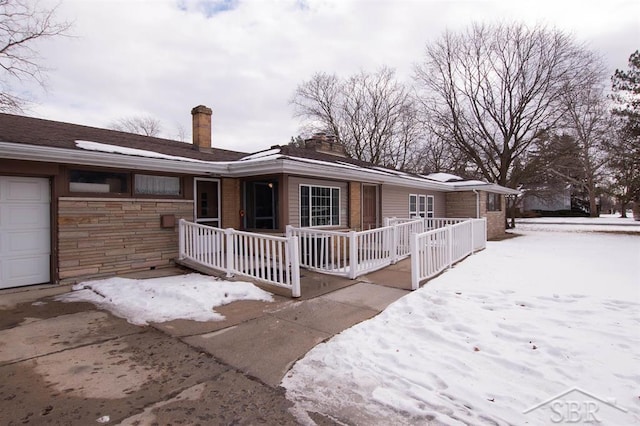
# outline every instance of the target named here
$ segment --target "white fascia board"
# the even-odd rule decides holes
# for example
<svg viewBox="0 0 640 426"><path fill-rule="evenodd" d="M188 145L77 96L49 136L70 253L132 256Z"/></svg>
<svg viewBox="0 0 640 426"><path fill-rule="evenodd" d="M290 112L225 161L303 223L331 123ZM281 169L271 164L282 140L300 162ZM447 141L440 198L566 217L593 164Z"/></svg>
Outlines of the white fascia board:
<svg viewBox="0 0 640 426"><path fill-rule="evenodd" d="M298 175L319 179L324 178L340 180L393 185L445 192L454 190L453 188L438 182L386 174L376 171L369 172L367 169L356 166L350 167L337 166L330 163L324 164L294 160L284 157L273 160L247 164L240 162L230 164L230 174L234 177L244 177L259 174L274 174L278 173Z"/></svg>
<svg viewBox="0 0 640 426"><path fill-rule="evenodd" d="M454 187L456 192L464 191L468 191L479 190L489 192L497 193L507 195L519 195L520 191L515 189L504 187L500 185L491 183L467 185L450 183Z"/></svg>
<svg viewBox="0 0 640 426"><path fill-rule="evenodd" d="M186 174L219 175L227 175L229 162L210 162L204 163L145 157L101 152L49 147L47 146L0 142L0 158L19 160L82 165L116 168L125 168Z"/></svg>

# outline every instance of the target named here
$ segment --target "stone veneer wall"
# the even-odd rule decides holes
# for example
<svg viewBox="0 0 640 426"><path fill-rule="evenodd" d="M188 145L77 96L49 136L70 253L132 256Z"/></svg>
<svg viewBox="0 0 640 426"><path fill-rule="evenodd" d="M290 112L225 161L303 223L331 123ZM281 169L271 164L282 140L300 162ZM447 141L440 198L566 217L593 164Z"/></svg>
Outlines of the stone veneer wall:
<svg viewBox="0 0 640 426"><path fill-rule="evenodd" d="M58 224L58 262L60 283L67 284L90 278L118 275L123 273L172 266L172 260L178 256L178 219L193 220L193 200L123 199L95 198L62 198L58 200L57 220ZM175 215L175 226L171 228L161 228L161 215Z"/></svg>
<svg viewBox="0 0 640 426"><path fill-rule="evenodd" d="M476 217L476 194L471 191L465 191L463 192L454 192L446 194L446 217L453 218L472 218ZM501 195L501 202L502 206L501 211L487 211L486 206L487 196L485 191L479 191L480 203L480 217L487 217L487 239L493 239L502 236L505 232L505 197Z"/></svg>

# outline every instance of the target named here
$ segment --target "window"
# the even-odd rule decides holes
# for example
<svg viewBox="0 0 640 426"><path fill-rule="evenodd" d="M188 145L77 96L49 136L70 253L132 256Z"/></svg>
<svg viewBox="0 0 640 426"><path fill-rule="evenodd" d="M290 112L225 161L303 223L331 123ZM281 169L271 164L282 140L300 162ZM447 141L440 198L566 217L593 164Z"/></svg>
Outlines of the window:
<svg viewBox="0 0 640 426"><path fill-rule="evenodd" d="M426 196L424 195L419 195L419 209L418 214L419 216L424 218L425 217L426 209Z"/></svg>
<svg viewBox="0 0 640 426"><path fill-rule="evenodd" d="M182 195L181 177L139 174L127 172L119 172L71 169L69 172L69 191L73 193L114 194L122 196L152 196L173 197ZM130 182L134 182L132 186Z"/></svg>
<svg viewBox="0 0 640 426"><path fill-rule="evenodd" d="M164 196L177 195L181 195L180 178L178 177L159 176L136 174L134 177L134 193L137 195L160 195Z"/></svg>
<svg viewBox="0 0 640 426"><path fill-rule="evenodd" d="M409 196L409 217L412 218L421 217L425 218L430 218L434 217L434 197L430 195L429 196L425 195L411 194Z"/></svg>
<svg viewBox="0 0 640 426"><path fill-rule="evenodd" d="M69 190L72 192L99 193L105 193L118 194L129 193L129 173L100 172L98 171L70 170L70 177Z"/></svg>
<svg viewBox="0 0 640 426"><path fill-rule="evenodd" d="M487 193L487 211L501 211L501 195L496 193Z"/></svg>
<svg viewBox="0 0 640 426"><path fill-rule="evenodd" d="M300 185L300 221L301 227L328 226L339 226L340 188L305 185Z"/></svg>
<svg viewBox="0 0 640 426"><path fill-rule="evenodd" d="M429 195L428 197L427 195L427 206L426 217L429 218L433 218L434 216L434 196Z"/></svg>
<svg viewBox="0 0 640 426"><path fill-rule="evenodd" d="M411 218L418 217L418 209L417 204L418 196L415 194L410 194L409 197L409 217Z"/></svg>

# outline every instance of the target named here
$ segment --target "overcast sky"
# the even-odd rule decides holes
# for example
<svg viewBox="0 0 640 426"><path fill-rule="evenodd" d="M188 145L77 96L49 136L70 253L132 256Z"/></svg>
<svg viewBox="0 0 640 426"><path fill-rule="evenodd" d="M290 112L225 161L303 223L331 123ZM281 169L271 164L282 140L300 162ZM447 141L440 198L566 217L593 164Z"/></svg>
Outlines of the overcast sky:
<svg viewBox="0 0 640 426"><path fill-rule="evenodd" d="M425 45L438 39L445 30L462 30L474 22L518 21L533 25L541 24L563 30L602 55L611 73L617 68L626 68L629 55L640 47L640 0L562 1L534 1L302 0L223 1L155 0L61 0L57 17L73 22L72 37L50 40L39 45L45 66L49 68L46 91L36 87L23 87L35 102L27 114L39 117L105 128L119 118L137 115L151 115L163 123L162 137L177 138L181 127L191 139L191 107L202 104L213 108L213 143L215 147L252 152L286 143L300 131L289 102L298 84L320 71L346 76L362 70L374 71L383 65L395 68L400 79L410 81L414 64L421 60Z"/></svg>

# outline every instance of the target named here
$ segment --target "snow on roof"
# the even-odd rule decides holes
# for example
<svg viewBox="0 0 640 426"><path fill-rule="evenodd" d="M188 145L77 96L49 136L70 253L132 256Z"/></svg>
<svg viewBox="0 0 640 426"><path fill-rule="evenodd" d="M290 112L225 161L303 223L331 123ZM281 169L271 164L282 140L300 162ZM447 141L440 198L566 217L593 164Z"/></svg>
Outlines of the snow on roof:
<svg viewBox="0 0 640 426"><path fill-rule="evenodd" d="M206 161L184 157L174 156L160 153L153 151L131 148L89 141L76 140L75 143L78 148L86 150L120 154L152 158L164 159L202 163L208 163Z"/></svg>
<svg viewBox="0 0 640 426"><path fill-rule="evenodd" d="M488 185L492 185L489 183L484 181L476 180L464 180L466 181L452 182L457 186L469 186Z"/></svg>
<svg viewBox="0 0 640 426"><path fill-rule="evenodd" d="M427 175L426 174L426 178L437 181L447 183L445 182L458 181L463 181L462 177L455 175L452 174L439 172L440 173L434 173Z"/></svg>
<svg viewBox="0 0 640 426"><path fill-rule="evenodd" d="M276 154L280 154L281 150L279 147L277 148L273 148L268 150L262 151L257 152L241 158L239 161L243 161L255 159L268 158L273 158Z"/></svg>

